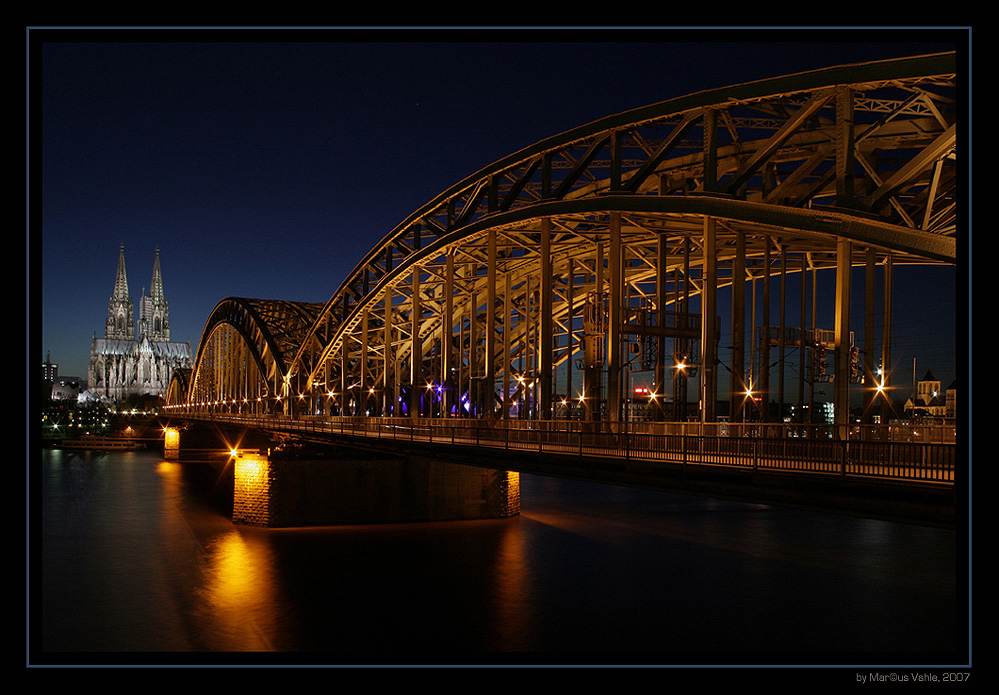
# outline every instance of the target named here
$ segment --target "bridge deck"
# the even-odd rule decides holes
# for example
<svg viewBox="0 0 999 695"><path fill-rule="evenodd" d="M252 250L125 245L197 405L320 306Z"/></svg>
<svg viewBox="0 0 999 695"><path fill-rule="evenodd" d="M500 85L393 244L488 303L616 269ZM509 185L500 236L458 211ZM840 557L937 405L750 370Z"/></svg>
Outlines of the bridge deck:
<svg viewBox="0 0 999 695"><path fill-rule="evenodd" d="M209 419L238 426L308 435L337 435L400 443L422 443L592 459L596 458L653 464L709 465L748 470L768 470L878 479L952 486L955 482L957 448L954 444L896 441L844 440L788 437L661 434L628 430L606 431L607 423L576 423L531 421L495 423L473 420L414 420L403 418L291 418L215 414Z"/></svg>
<svg viewBox="0 0 999 695"><path fill-rule="evenodd" d="M474 420L420 420L384 418L301 418L199 413L184 418L217 426L273 432L307 441L375 450L391 456L424 456L460 464L655 489L764 504L774 504L951 528L956 526L958 473L958 450L955 444L916 442L720 436L689 434L659 434L629 431L607 432L607 424L551 421L493 422Z"/></svg>

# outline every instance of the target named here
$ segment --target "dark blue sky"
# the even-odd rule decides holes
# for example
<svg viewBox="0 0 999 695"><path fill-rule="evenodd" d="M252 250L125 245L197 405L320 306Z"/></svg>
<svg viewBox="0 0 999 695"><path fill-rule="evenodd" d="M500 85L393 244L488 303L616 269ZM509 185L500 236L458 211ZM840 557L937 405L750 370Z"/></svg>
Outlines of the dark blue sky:
<svg viewBox="0 0 999 695"><path fill-rule="evenodd" d="M51 353L62 374L86 377L91 337L102 334L120 247L124 243L130 292L136 299L150 283L155 249L159 248L173 339L197 344L207 315L221 298L235 296L325 302L368 250L410 213L454 183L511 152L601 117L701 90L844 63L952 50L964 32L786 31L517 31L156 31L129 31L29 30L28 116L30 152L29 322L38 323L29 353L32 361ZM897 340L913 342L913 351L942 329L927 324L925 307L914 313L897 307ZM917 360L949 381L956 374L956 358L917 354ZM940 299L952 311L955 297Z"/></svg>

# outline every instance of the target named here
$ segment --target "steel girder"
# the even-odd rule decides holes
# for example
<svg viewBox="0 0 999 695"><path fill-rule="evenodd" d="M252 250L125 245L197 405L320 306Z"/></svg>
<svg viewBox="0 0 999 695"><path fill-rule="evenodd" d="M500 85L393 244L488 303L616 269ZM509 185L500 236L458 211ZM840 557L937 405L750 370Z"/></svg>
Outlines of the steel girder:
<svg viewBox="0 0 999 695"><path fill-rule="evenodd" d="M191 370L183 368L178 368L173 370L165 401L167 405L174 406L184 404L188 399Z"/></svg>
<svg viewBox="0 0 999 695"><path fill-rule="evenodd" d="M461 181L409 216L366 255L324 306L310 308L311 325L298 320L279 349L271 340L278 324L239 316L230 321L259 352L258 363L270 382L280 376L289 392L322 394L342 412L375 409L394 414L403 400L413 412L421 384L458 379L468 385L458 392L485 408L474 384L544 371L584 353L582 369L590 358L581 319L588 302L602 302L605 282L619 295L605 304L611 335L601 340L614 351L642 302L664 316L668 305L678 317L701 290L791 271L865 263L873 252L882 264L956 262L958 236L956 55L937 55L838 67L704 92L615 115L524 148ZM713 336L712 320L701 323L702 338Z"/></svg>
<svg viewBox="0 0 999 695"><path fill-rule="evenodd" d="M459 183L411 215L366 256L328 302L289 369L293 374L308 375L300 385L308 388L336 354L350 355L351 332L362 321L385 314L386 293L411 299L421 282L441 282L440 262L421 280L417 269L434 267L433 258L459 254L490 228L510 229L548 219L558 228L581 230L612 211L643 221L635 227L697 239L705 217L721 221L719 244L724 250L741 234L750 239L749 255L760 256L768 238L783 252L807 253L809 267L818 267L835 256L838 241L846 239L893 256L893 262L956 262L956 58L954 53L833 68L701 93L613 116L539 143L507 157ZM402 354L411 349L414 331L407 314L395 329Z"/></svg>
<svg viewBox="0 0 999 695"><path fill-rule="evenodd" d="M323 304L240 298L228 298L221 301L212 312L203 331L196 360L189 381L188 402L229 400L246 396L252 390L255 394L286 395L288 390L287 367L290 357L297 352L303 337L313 326L322 308Z"/></svg>

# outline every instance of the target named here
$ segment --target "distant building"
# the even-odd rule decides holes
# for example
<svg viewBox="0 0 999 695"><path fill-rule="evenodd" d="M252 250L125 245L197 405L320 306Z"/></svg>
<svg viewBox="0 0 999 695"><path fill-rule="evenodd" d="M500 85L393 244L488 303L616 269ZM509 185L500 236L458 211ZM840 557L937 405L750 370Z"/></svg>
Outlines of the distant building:
<svg viewBox="0 0 999 695"><path fill-rule="evenodd" d="M58 377L58 364L52 363L51 360L50 353L47 353L46 360L43 364L43 381L54 382Z"/></svg>
<svg viewBox="0 0 999 695"><path fill-rule="evenodd" d="M835 423L835 411L834 404L830 402L815 401L811 405L805 404L799 406L792 404L786 406L789 412L789 416L785 417L785 422L822 425L830 425Z"/></svg>
<svg viewBox="0 0 999 695"><path fill-rule="evenodd" d="M99 338L95 335L92 343L88 382L89 389L95 396L116 400L132 395L165 395L174 369L192 367L192 351L189 343L171 342L170 336L168 304L164 296L159 255L157 248L149 296L144 293L139 302L139 318L137 324L134 318L134 307L128 288L123 245L122 244L113 292L110 298L104 338Z"/></svg>
<svg viewBox="0 0 999 695"><path fill-rule="evenodd" d="M60 376L58 364L51 362L51 354L47 353L46 359L43 363L43 375L44 395L55 401L77 400L81 391L86 385L79 377L71 376Z"/></svg>
<svg viewBox="0 0 999 695"><path fill-rule="evenodd" d="M943 418L953 418L957 416L957 387L956 382L952 383L945 392L941 390L941 382L928 370L922 379L917 383L915 395L910 397L906 402L904 408L905 415L922 415Z"/></svg>
<svg viewBox="0 0 999 695"><path fill-rule="evenodd" d="M945 398L946 404L946 417L951 418L957 418L957 385L955 380L947 389Z"/></svg>
<svg viewBox="0 0 999 695"><path fill-rule="evenodd" d="M51 391L51 399L54 401L78 400L80 393L80 380L72 377L67 378L59 378L52 384Z"/></svg>

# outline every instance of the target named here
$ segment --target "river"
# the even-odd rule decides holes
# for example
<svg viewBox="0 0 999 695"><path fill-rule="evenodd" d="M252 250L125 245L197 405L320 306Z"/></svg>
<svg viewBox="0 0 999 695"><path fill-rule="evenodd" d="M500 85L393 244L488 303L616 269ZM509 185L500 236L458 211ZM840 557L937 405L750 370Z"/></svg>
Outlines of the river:
<svg viewBox="0 0 999 695"><path fill-rule="evenodd" d="M41 451L40 470L29 470L29 662L35 665L478 665L561 665L920 664L961 663L967 638L966 577L961 535L950 530L525 475L521 479L521 515L501 520L274 529L234 525L227 515L232 496L218 461L166 462L158 452L74 453L55 449Z"/></svg>

